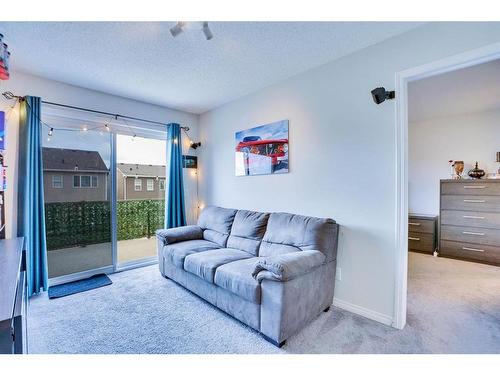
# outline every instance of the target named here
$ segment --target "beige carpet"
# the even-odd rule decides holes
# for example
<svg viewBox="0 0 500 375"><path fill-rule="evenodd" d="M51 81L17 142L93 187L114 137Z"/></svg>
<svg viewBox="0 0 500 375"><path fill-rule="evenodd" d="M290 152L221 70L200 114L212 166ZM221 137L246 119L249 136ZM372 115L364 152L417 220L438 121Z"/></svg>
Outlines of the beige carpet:
<svg viewBox="0 0 500 375"><path fill-rule="evenodd" d="M29 319L29 341L31 353L500 353L500 268L419 254L410 253L408 309L407 328L398 330L337 308L324 313L298 334L289 339L284 347L279 349L266 342L260 335L169 280L163 279L155 265L111 275L113 285L49 301L45 293L31 300Z"/></svg>

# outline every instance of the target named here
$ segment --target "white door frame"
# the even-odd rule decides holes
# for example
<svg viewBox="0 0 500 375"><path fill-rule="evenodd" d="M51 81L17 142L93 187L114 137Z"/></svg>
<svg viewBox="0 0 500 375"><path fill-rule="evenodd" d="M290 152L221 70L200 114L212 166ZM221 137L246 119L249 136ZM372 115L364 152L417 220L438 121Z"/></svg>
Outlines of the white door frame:
<svg viewBox="0 0 500 375"><path fill-rule="evenodd" d="M476 49L396 73L395 81L396 93L396 130L395 134L396 150L396 246L394 312L393 327L400 329L404 328L406 321L407 291L408 249L408 112L408 95L407 90L409 82L491 61L500 58L500 43L496 43Z"/></svg>

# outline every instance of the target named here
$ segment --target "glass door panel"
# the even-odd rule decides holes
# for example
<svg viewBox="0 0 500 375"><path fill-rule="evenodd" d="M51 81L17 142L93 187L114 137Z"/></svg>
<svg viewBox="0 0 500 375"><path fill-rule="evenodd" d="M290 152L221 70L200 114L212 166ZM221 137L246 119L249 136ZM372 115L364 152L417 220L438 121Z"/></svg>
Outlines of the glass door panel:
<svg viewBox="0 0 500 375"><path fill-rule="evenodd" d="M43 130L48 132L43 141L43 160L45 211L49 278L113 266L111 234L111 178L110 174L111 156L111 135L106 132L89 130L85 127L73 127L62 124L65 129Z"/></svg>
<svg viewBox="0 0 500 375"><path fill-rule="evenodd" d="M164 140L117 134L116 139L116 187L117 259L118 265L135 262L135 263L156 257L156 248L155 231L164 226L166 175L166 141Z"/></svg>

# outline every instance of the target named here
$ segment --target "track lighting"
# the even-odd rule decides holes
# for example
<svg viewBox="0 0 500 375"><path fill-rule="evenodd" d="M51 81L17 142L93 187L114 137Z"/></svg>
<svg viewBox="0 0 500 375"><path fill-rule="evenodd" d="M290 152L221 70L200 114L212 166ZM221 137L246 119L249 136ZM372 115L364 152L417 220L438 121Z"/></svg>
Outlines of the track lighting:
<svg viewBox="0 0 500 375"><path fill-rule="evenodd" d="M186 28L187 22L177 22L176 25L170 28L170 32L173 37L176 37L184 31L184 28ZM210 29L208 23L209 22L203 21L205 22L201 22L201 29L206 39L206 40L210 40L213 38L213 34Z"/></svg>
<svg viewBox="0 0 500 375"><path fill-rule="evenodd" d="M211 40L213 37L213 35L208 25L208 22L203 22L202 30L207 40Z"/></svg>
<svg viewBox="0 0 500 375"><path fill-rule="evenodd" d="M182 33L183 29L186 24L186 22L177 22L177 24L171 28L170 27L170 32L173 37L175 37Z"/></svg>

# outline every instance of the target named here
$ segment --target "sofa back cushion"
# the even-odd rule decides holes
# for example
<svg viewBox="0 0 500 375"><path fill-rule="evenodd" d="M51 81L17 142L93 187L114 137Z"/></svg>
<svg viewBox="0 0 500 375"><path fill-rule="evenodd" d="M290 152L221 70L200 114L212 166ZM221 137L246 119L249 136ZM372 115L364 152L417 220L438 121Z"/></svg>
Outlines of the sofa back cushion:
<svg viewBox="0 0 500 375"><path fill-rule="evenodd" d="M239 210L236 214L227 243L227 247L242 250L254 256L258 256L258 250L262 239L266 230L266 226L269 218L269 214L265 213L243 210Z"/></svg>
<svg viewBox="0 0 500 375"><path fill-rule="evenodd" d="M283 213L272 213L269 218L266 230L259 251L259 256L268 256L306 250L318 250L325 254L327 261L336 259L338 226L334 220Z"/></svg>
<svg viewBox="0 0 500 375"><path fill-rule="evenodd" d="M224 208L213 206L207 206L201 213L198 219L198 225L203 231L203 238L207 240L215 243L222 247L226 247L227 241L235 215L238 210Z"/></svg>

